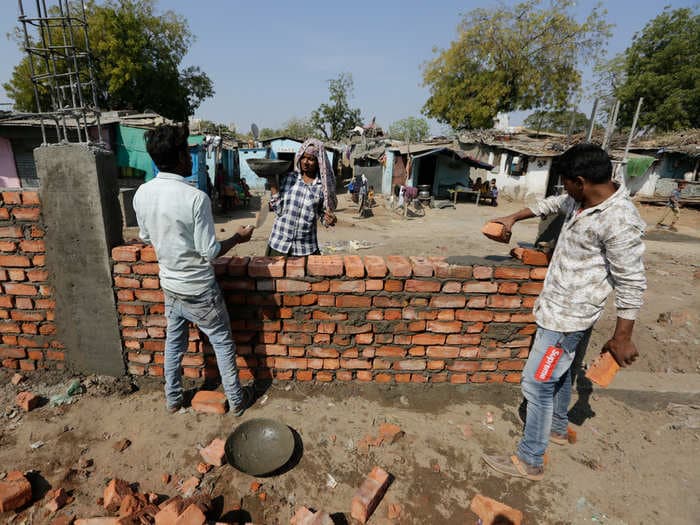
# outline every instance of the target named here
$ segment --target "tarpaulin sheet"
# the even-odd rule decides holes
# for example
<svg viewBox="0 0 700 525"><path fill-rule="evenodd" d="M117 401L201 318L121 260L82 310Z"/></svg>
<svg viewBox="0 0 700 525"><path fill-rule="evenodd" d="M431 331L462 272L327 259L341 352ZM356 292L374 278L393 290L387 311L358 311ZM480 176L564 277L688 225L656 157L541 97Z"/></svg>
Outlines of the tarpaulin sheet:
<svg viewBox="0 0 700 525"><path fill-rule="evenodd" d="M136 168L146 173L145 181L151 179L154 175L153 162L146 150L144 135L145 130L141 128L136 128L120 125L117 127L116 140L116 162L118 166Z"/></svg>
<svg viewBox="0 0 700 525"><path fill-rule="evenodd" d="M654 161L656 159L652 157L637 157L633 158L630 158L627 163L627 177L636 177L644 174L649 168Z"/></svg>

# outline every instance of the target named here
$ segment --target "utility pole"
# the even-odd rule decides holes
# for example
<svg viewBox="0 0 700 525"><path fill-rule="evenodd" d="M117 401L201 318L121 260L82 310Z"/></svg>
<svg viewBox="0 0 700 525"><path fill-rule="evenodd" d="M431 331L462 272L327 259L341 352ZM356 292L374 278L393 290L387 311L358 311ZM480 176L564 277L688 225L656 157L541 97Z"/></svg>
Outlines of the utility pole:
<svg viewBox="0 0 700 525"><path fill-rule="evenodd" d="M594 102L590 117L589 124L586 137L586 142L590 142L591 140L593 130L595 121L595 118L599 101L597 97Z"/></svg>
<svg viewBox="0 0 700 525"><path fill-rule="evenodd" d="M623 158L623 162L626 162L628 153L633 137L640 112L641 108L644 98L640 97L633 119L632 127L631 127L628 139L626 145Z"/></svg>

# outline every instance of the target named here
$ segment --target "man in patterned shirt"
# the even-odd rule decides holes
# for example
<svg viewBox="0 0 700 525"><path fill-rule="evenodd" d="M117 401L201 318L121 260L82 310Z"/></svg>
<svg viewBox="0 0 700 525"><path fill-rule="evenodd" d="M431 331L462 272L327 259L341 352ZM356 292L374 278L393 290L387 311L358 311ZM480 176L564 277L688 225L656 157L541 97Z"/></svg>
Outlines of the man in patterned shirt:
<svg viewBox="0 0 700 525"><path fill-rule="evenodd" d="M593 326L602 313L607 298L614 289L617 321L613 336L603 347L602 352L610 352L621 367L633 364L639 353L631 339L634 323L641 304L646 282L642 257L644 250L642 236L646 226L624 188L616 186L611 180L612 166L607 153L598 146L591 144L578 144L553 161L549 177L561 177L567 194L541 200L534 206L496 220L510 230L516 221L558 213L564 215L564 223L539 297L533 310L538 327L528 359L522 374L522 390L527 403L527 414L524 432L516 453L511 456L482 456L487 465L500 473L538 481L544 477L543 456L549 441L559 444L566 444L568 420L567 415L571 394L571 367L577 352L585 352Z"/></svg>
<svg viewBox="0 0 700 525"><path fill-rule="evenodd" d="M300 148L295 157L295 171L288 173L279 187L274 183L270 184L271 195L270 205L275 212L276 217L268 243L266 256L302 256L320 254L317 236L317 222L319 218L326 227L334 226L336 219L334 214L337 204L335 192L335 178L322 143L316 139L308 139Z"/></svg>

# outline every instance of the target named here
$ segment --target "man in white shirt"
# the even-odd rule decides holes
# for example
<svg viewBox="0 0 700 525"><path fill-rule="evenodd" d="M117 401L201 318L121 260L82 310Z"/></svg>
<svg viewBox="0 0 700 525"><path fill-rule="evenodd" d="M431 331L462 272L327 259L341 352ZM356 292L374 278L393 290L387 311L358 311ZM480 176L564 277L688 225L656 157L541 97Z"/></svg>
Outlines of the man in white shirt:
<svg viewBox="0 0 700 525"><path fill-rule="evenodd" d="M525 429L516 454L509 456L483 456L484 461L497 472L533 480L543 479L543 456L549 441L564 445L567 439L568 407L571 396L571 370L576 354L585 352L593 326L602 313L606 299L614 289L617 320L614 334L601 350L610 353L621 367L633 364L639 353L631 338L634 323L642 303L646 282L642 256L644 251L642 236L646 226L624 188L616 186L611 179L612 165L607 153L598 146L591 144L577 144L552 162L550 177L560 176L568 194L541 200L534 206L496 220L510 230L516 221L558 213L564 215L564 222L541 292L533 311L538 328L522 376L522 390L527 403Z"/></svg>
<svg viewBox="0 0 700 525"><path fill-rule="evenodd" d="M155 178L139 187L133 201L142 240L153 244L159 263L159 277L165 297L165 311L167 326L164 365L166 406L171 413L182 407L183 397L181 362L188 345L188 322L193 322L207 335L215 353L224 391L235 415L241 416L251 401L249 393L241 388L235 361L235 344L232 337L228 312L220 289L216 281L212 261L227 252L235 245L250 240L253 226L242 227L231 237L221 242L216 240L210 199L205 193L189 185L183 178L191 174L191 160L187 142L188 128L172 125L161 125L145 133L147 150L160 172Z"/></svg>

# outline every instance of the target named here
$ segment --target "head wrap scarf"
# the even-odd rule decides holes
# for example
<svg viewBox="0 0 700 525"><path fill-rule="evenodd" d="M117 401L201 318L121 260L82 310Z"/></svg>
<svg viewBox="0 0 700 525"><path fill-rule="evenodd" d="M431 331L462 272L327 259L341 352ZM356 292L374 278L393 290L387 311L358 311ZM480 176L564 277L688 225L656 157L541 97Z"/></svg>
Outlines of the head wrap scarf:
<svg viewBox="0 0 700 525"><path fill-rule="evenodd" d="M336 186L335 177L331 166L325 151L323 143L319 139L310 138L305 141L295 155L294 163L294 167L297 172L300 172L300 159L305 154L313 155L317 160L321 179L324 203L323 203L326 210L333 212L337 208Z"/></svg>

